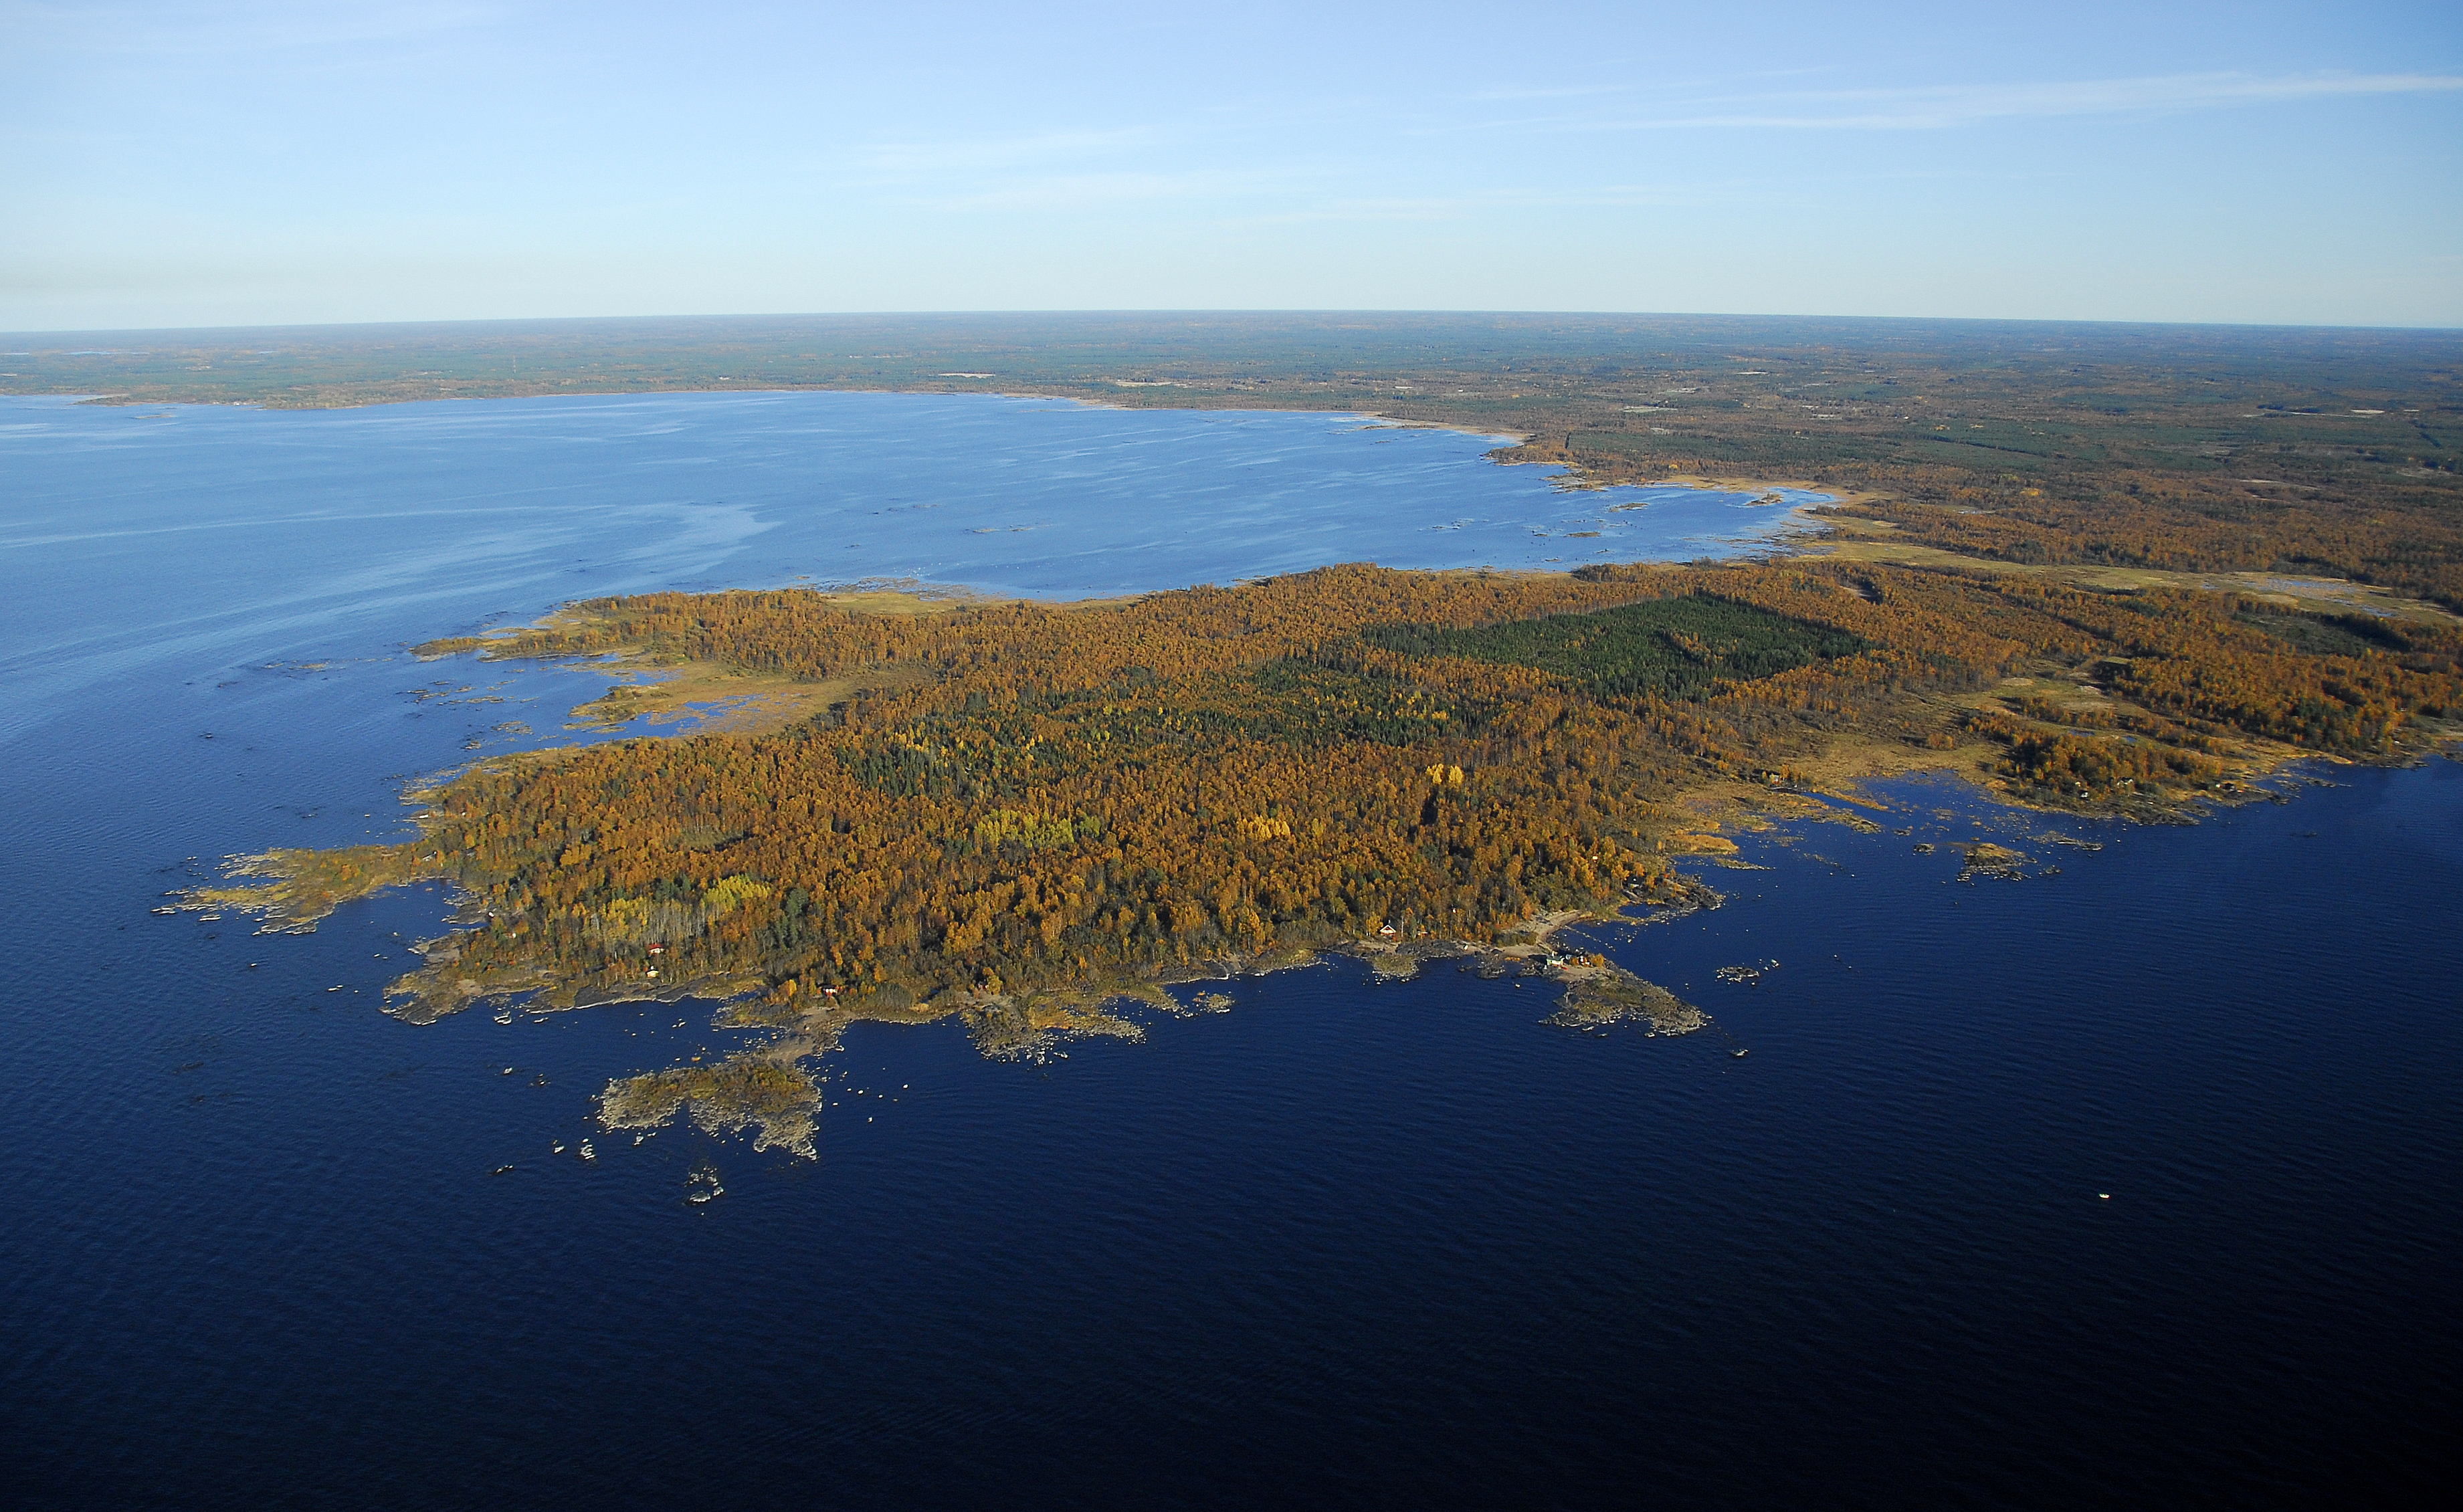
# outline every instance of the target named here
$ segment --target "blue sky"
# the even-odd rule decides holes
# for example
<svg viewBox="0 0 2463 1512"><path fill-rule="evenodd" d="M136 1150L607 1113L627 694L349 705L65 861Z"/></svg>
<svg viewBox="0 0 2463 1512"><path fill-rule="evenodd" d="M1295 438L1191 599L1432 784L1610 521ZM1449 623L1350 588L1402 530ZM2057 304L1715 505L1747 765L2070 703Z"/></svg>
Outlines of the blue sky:
<svg viewBox="0 0 2463 1512"><path fill-rule="evenodd" d="M0 330L686 313L984 309L1329 308L1681 311L2463 326L2463 5L1792 6L765 6L494 4L0 4Z"/></svg>

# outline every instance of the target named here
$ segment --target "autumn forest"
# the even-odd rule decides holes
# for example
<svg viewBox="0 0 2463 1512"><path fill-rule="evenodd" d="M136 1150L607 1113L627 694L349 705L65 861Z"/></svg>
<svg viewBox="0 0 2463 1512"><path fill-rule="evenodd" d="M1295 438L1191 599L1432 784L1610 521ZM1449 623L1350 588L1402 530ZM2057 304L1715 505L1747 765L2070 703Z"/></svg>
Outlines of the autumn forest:
<svg viewBox="0 0 2463 1512"><path fill-rule="evenodd" d="M2025 802L2159 815L2292 751L2385 758L2463 708L2463 637L2439 625L2337 619L2224 594L2094 593L2032 579L1812 561L1701 568L1596 567L1566 574L1411 573L1357 566L1101 604L977 603L895 616L861 612L813 591L665 594L593 602L536 630L423 647L428 656L590 657L623 649L654 666L712 662L847 691L822 713L770 731L633 739L486 764L433 793L420 839L396 848L267 857L259 872L333 900L413 876L445 876L468 898L465 924L396 988L396 1011L420 1019L507 994L568 1004L677 989L749 995L782 1021L809 1005L901 1009L994 997L1077 999L1352 942L1527 939L1536 918L1684 899L1688 794L1818 788L1825 755L1849 745L1961 766Z"/></svg>

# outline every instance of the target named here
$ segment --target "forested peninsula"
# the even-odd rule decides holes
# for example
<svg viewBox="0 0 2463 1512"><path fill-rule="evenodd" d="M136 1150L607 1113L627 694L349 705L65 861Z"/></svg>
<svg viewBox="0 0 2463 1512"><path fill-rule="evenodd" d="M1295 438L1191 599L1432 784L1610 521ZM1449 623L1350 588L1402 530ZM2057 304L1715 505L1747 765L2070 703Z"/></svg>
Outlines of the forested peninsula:
<svg viewBox="0 0 2463 1512"><path fill-rule="evenodd" d="M390 1011L422 1022L488 999L549 1007L686 993L734 1000L733 1016L790 1031L774 1048L612 1088L609 1119L657 1122L684 1107L786 1145L806 1142L813 1091L796 1065L851 1019L965 1016L988 1049L1018 1051L1056 1032L1131 1032L1101 1004L1174 982L1265 968L1336 947L1392 957L1531 944L1556 923L1700 896L1678 860L1733 848L1716 831L1870 771L1949 764L2032 804L2157 816L2222 794L2291 753L2400 757L2463 711L2463 636L2451 625L2309 614L2250 596L2167 591L2094 593L2016 574L1980 575L1813 559L1714 567L1590 567L1574 573L1404 572L1358 565L1103 603L882 603L804 591L663 594L582 603L539 628L423 646L426 656L632 659L825 689L831 701L774 726L619 741L488 762L424 795L417 838L399 845L247 857L248 882L200 891L197 904L261 910L270 929L305 928L345 897L417 879L446 879L465 902L459 925L390 989Z"/></svg>
<svg viewBox="0 0 2463 1512"><path fill-rule="evenodd" d="M1535 949L1558 921L1708 896L1688 872L1733 848L1722 827L1842 813L1857 779L1919 764L1960 769L2016 804L2161 817L2240 797L2252 776L2297 755L2400 761L2453 730L2463 573L2457 347L2452 333L1768 318L1391 313L814 316L382 327L23 339L0 392L305 407L522 395L850 389L1056 396L1112 404L1348 411L1518 438L1494 459L1563 466L1562 485L1799 482L1838 497L1792 562L1542 574L1403 573L1358 567L1088 606L768 592L590 601L527 633L428 646L430 655L623 659L658 676L590 706L595 727L723 701L737 713L689 733L490 762L428 791L412 843L242 857L232 883L191 898L304 929L342 899L414 879L449 882L466 911L390 1000L410 1020L487 1000L551 1006L696 991L779 1031L759 1052L620 1083L603 1105L616 1123L695 1115L808 1148L815 1092L799 1067L850 1019L963 1016L988 1051L1029 1053L1056 1032L1131 1032L1102 1003L1340 947L1393 967L1419 951ZM1693 1010L1607 973L1567 1008L1680 1029Z"/></svg>

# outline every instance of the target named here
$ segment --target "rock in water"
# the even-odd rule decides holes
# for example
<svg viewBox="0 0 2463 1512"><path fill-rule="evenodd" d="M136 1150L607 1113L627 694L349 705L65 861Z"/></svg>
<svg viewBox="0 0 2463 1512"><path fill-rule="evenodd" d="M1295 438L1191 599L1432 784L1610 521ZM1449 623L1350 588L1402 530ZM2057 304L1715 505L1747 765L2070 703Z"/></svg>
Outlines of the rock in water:
<svg viewBox="0 0 2463 1512"><path fill-rule="evenodd" d="M2030 858L2022 853L1992 842L1976 841L1963 846L1966 861L1958 878L1962 883L1983 878L2009 880L2022 879L2025 875L2023 870Z"/></svg>
<svg viewBox="0 0 2463 1512"><path fill-rule="evenodd" d="M1709 1016L1663 987L1613 966L1596 968L1570 983L1558 1011L1543 1022L1569 1027L1585 1027L1630 1021L1645 1024L1652 1034L1686 1034L1708 1026Z"/></svg>

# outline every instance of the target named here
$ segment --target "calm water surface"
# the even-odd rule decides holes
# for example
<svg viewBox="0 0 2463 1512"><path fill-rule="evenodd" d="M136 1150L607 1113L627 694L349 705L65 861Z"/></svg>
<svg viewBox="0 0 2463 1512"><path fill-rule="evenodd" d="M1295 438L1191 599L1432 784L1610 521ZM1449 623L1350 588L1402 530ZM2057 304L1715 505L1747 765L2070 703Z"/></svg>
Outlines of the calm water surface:
<svg viewBox="0 0 2463 1512"><path fill-rule="evenodd" d="M0 551L21 591L0 605L1 740L81 705L98 683L166 669L342 656L502 618L526 619L567 598L610 593L906 578L1059 598L1150 591L1368 559L1397 568L1573 566L1591 559L1693 559L1760 547L1797 524L1794 508L1829 496L1778 490L1781 501L1678 487L1558 490L1552 468L1482 464L1500 438L1385 425L1350 415L1112 411L1065 401L969 396L799 393L434 402L314 413L185 406L137 409L0 398Z"/></svg>
<svg viewBox="0 0 2463 1512"><path fill-rule="evenodd" d="M1426 530L1431 565L1528 563L1588 501L1477 461L1477 440L1293 417L1169 417L998 401L730 398L438 405L320 416L0 407L0 532L11 572L0 812L11 951L0 1061L14 1125L0 1169L0 1478L19 1504L1048 1504L1792 1502L2384 1501L2419 1492L2449 1458L2456 1384L2463 767L2353 773L2180 830L2061 824L2084 851L1936 779L1885 786L1880 834L1823 825L1751 843L1729 907L1593 941L1714 1013L1716 1030L1675 1040L1547 1028L1548 992L1454 973L1374 987L1344 963L1232 984L1232 1011L1150 1019L1145 1044L1088 1043L1046 1068L983 1063L954 1027L857 1029L836 1060L817 1162L675 1130L573 1156L606 1078L729 1046L701 1004L399 1026L374 1004L444 909L432 889L355 905L300 940L149 909L228 852L399 832L399 780L553 734L588 675L405 660L400 642L614 588L910 573L1060 594L1393 555L1396 522L1479 517L1489 533ZM1070 551L918 533L839 571L817 557L887 514L893 486L964 509L1069 520ZM1954 853L1912 847L1983 833L2027 852L2049 875L1961 886ZM1717 983L1717 966L1774 959L1758 986ZM1242 467L1284 500L1293 529L1236 483ZM708 1166L727 1194L694 1207L686 1180ZM1102 546L1101 513L1145 525Z"/></svg>

